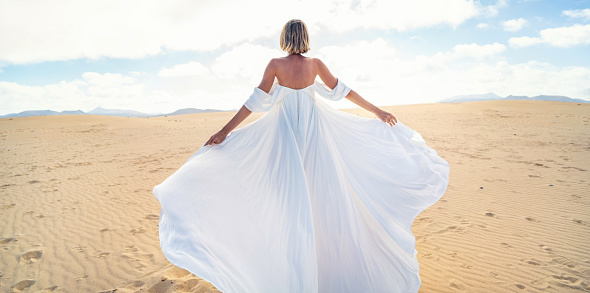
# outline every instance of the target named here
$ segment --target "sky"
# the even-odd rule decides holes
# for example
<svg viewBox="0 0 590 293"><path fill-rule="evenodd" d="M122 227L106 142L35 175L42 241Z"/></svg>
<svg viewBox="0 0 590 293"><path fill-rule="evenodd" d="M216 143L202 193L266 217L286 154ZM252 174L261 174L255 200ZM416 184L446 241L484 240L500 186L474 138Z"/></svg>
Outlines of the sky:
<svg viewBox="0 0 590 293"><path fill-rule="evenodd" d="M499 95L560 95L590 100L590 0L461 0L365 1L341 0L329 1L307 0L296 1L262 0L243 1L215 0L180 0L166 1L134 0L66 1L0 0L0 115L30 110L91 110L97 107L134 110L150 113L168 113L183 108L238 110L260 82L265 67L271 58L286 56L279 48L279 36L284 23L293 18L303 20L309 29L311 49L305 56L320 58L334 75L369 101L378 106L429 103L457 95L495 93ZM337 108L357 107L344 99L330 104Z"/></svg>

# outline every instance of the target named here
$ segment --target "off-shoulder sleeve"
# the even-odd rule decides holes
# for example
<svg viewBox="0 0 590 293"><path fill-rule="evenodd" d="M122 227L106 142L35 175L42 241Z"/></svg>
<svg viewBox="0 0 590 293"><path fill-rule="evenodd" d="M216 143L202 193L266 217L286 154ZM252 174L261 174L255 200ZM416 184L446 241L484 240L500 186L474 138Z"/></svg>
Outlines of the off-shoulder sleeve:
<svg viewBox="0 0 590 293"><path fill-rule="evenodd" d="M325 98L329 100L336 101L341 99L347 96L351 89L338 79L338 80L337 84L335 88L331 90L325 85L321 83L317 82L314 83L314 87L315 91Z"/></svg>
<svg viewBox="0 0 590 293"><path fill-rule="evenodd" d="M264 112L270 110L274 105L276 100L272 93L275 86L274 84L269 94L257 87L255 87L253 92L244 104L244 106L253 112Z"/></svg>

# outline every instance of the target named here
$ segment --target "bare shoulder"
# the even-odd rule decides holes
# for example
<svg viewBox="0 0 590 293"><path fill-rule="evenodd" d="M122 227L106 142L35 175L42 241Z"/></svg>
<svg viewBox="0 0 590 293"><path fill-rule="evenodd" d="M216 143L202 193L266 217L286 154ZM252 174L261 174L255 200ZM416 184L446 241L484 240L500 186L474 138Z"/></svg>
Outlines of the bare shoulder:
<svg viewBox="0 0 590 293"><path fill-rule="evenodd" d="M280 62L280 58L273 58L268 62L268 66L275 66L278 65L276 64Z"/></svg>
<svg viewBox="0 0 590 293"><path fill-rule="evenodd" d="M327 67L323 61L321 59L317 58L312 58L312 62L313 62L315 68L318 72L329 71Z"/></svg>
<svg viewBox="0 0 590 293"><path fill-rule="evenodd" d="M312 57L308 58L315 64L313 65L320 66L325 66L325 64L318 58Z"/></svg>
<svg viewBox="0 0 590 293"><path fill-rule="evenodd" d="M271 58L266 67L266 71L272 72L276 72L277 69L281 67L281 66L284 62L280 59L282 58Z"/></svg>
<svg viewBox="0 0 590 293"><path fill-rule="evenodd" d="M283 67L287 62L288 61L284 58L286 57L275 57L277 58L272 58L269 62L268 66L276 69L277 68Z"/></svg>

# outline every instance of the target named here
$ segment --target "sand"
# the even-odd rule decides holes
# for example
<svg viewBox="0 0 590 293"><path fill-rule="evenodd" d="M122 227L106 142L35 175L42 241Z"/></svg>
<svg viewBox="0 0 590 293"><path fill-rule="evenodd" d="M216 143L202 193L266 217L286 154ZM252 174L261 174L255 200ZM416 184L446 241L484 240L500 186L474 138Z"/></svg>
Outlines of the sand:
<svg viewBox="0 0 590 293"><path fill-rule="evenodd" d="M0 292L218 292L212 285L169 263L160 250L158 235L159 204L150 191L184 163L208 138L231 118L234 113L208 113L156 118L136 118L97 116L51 116L0 119ZM590 108L590 104L530 101L488 101L456 104L431 104L385 107L410 127L420 132L431 147L450 163L451 175L448 190L441 200L419 216L414 224L422 284L420 292L551 292L590 291ZM368 117L373 116L361 109L348 109L350 113ZM249 123L262 114L253 114L243 123Z"/></svg>

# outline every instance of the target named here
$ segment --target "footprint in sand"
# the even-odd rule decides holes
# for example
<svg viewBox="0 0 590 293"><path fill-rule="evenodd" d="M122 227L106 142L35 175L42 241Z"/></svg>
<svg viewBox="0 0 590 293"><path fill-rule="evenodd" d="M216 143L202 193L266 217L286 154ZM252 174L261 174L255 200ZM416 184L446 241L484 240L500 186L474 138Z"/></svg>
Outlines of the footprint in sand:
<svg viewBox="0 0 590 293"><path fill-rule="evenodd" d="M154 264L154 253L141 253L138 248L132 245L128 245L123 251L124 252L120 255L124 258L128 259L133 262L134 267L139 270L143 270L144 268L148 268Z"/></svg>
<svg viewBox="0 0 590 293"><path fill-rule="evenodd" d="M530 265L535 266L545 266L545 264L541 261L536 259L522 260L522 259L520 260Z"/></svg>
<svg viewBox="0 0 590 293"><path fill-rule="evenodd" d="M7 244L14 241L18 241L13 237L6 237L8 238L4 238L0 239L0 244Z"/></svg>
<svg viewBox="0 0 590 293"><path fill-rule="evenodd" d="M80 252L84 252L86 250L86 246L77 246L72 249L74 249Z"/></svg>
<svg viewBox="0 0 590 293"><path fill-rule="evenodd" d="M415 222L420 223L430 223L434 221L431 218L427 217L420 217L422 218L418 218Z"/></svg>
<svg viewBox="0 0 590 293"><path fill-rule="evenodd" d="M449 287L453 288L453 289L462 291L465 290L465 285L464 285L457 280L453 280L455 279L449 281Z"/></svg>
<svg viewBox="0 0 590 293"><path fill-rule="evenodd" d="M553 283L559 287L571 289L569 290L573 291L588 291L590 288L586 282L582 281L578 278L577 277L565 274L561 274L563 275L552 275L553 279L554 277L554 282L550 282Z"/></svg>
<svg viewBox="0 0 590 293"><path fill-rule="evenodd" d="M159 281L154 284L153 283L147 288L142 288L137 291L158 292L199 292L222 293L208 282L195 276L184 270L179 268L175 268L168 271L161 277ZM135 281L141 283L130 283L125 289L136 289L145 285L145 283L140 281ZM111 291L104 291L107 292L117 292L113 290Z"/></svg>
<svg viewBox="0 0 590 293"><path fill-rule="evenodd" d="M546 290L550 286L548 282L547 282L551 277L549 276L547 276L540 279L535 280L530 283L531 284L533 288L540 290Z"/></svg>
<svg viewBox="0 0 590 293"><path fill-rule="evenodd" d="M56 291L58 288L59 287L55 285L53 286L52 286L45 288L40 291L37 292L41 293L47 293Z"/></svg>
<svg viewBox="0 0 590 293"><path fill-rule="evenodd" d="M14 237L8 237L0 239L0 248L5 251L8 250L15 248L17 246L16 242L19 241Z"/></svg>
<svg viewBox="0 0 590 293"><path fill-rule="evenodd" d="M543 245L539 245L540 248L546 251L551 253L552 251L552 250L549 246Z"/></svg>
<svg viewBox="0 0 590 293"><path fill-rule="evenodd" d="M3 208L4 209L9 209L15 206L16 205L15 203L11 203L11 204L4 205Z"/></svg>
<svg viewBox="0 0 590 293"><path fill-rule="evenodd" d="M579 279L573 276L563 275L560 276L556 275L552 275L552 277L556 279L561 280L567 281L571 283L577 283Z"/></svg>
<svg viewBox="0 0 590 293"><path fill-rule="evenodd" d="M155 214L149 214L145 216L144 215L143 219L152 220L159 220L159 216Z"/></svg>
<svg viewBox="0 0 590 293"><path fill-rule="evenodd" d="M574 262L567 258L562 256L558 256L558 257L552 259L551 262L560 264L566 266L566 267L571 269L576 268L576 266Z"/></svg>
<svg viewBox="0 0 590 293"><path fill-rule="evenodd" d="M572 167L569 166L565 167L561 167L564 169L574 169L580 171L588 171L585 169L580 168L576 167Z"/></svg>
<svg viewBox="0 0 590 293"><path fill-rule="evenodd" d="M435 234L442 234L446 233L450 231L456 232L463 233L465 232L465 228L461 227L458 227L454 225L453 225L446 227L446 228L439 231L432 233Z"/></svg>
<svg viewBox="0 0 590 293"><path fill-rule="evenodd" d="M175 283L174 281L170 280L165 280L158 283L157 283L148 289L147 292L170 292L177 291L174 285Z"/></svg>
<svg viewBox="0 0 590 293"><path fill-rule="evenodd" d="M463 268L468 269L472 269L473 267L471 265L464 263L463 262L460 266Z"/></svg>
<svg viewBox="0 0 590 293"><path fill-rule="evenodd" d="M29 264L33 263L37 261L42 257L43 253L42 251L38 250L32 250L20 254L17 258L20 264Z"/></svg>
<svg viewBox="0 0 590 293"><path fill-rule="evenodd" d="M129 234L134 235L141 233L143 233L147 231L147 230L142 227L137 227L139 228L134 228L130 230L129 229Z"/></svg>
<svg viewBox="0 0 590 293"><path fill-rule="evenodd" d="M500 243L503 247L511 249L514 248L513 246L507 243L503 242L501 243Z"/></svg>
<svg viewBox="0 0 590 293"><path fill-rule="evenodd" d="M434 261L439 261L440 259L439 257L431 253L425 253L422 257L429 260Z"/></svg>
<svg viewBox="0 0 590 293"><path fill-rule="evenodd" d="M13 285L11 288L13 288L13 291L17 291L17 292L26 290L27 289L33 285L35 284L35 280L21 280Z"/></svg>
<svg viewBox="0 0 590 293"><path fill-rule="evenodd" d="M111 254L108 252L101 252L97 254L96 253L95 257L98 258L104 259L105 258L109 255Z"/></svg>

